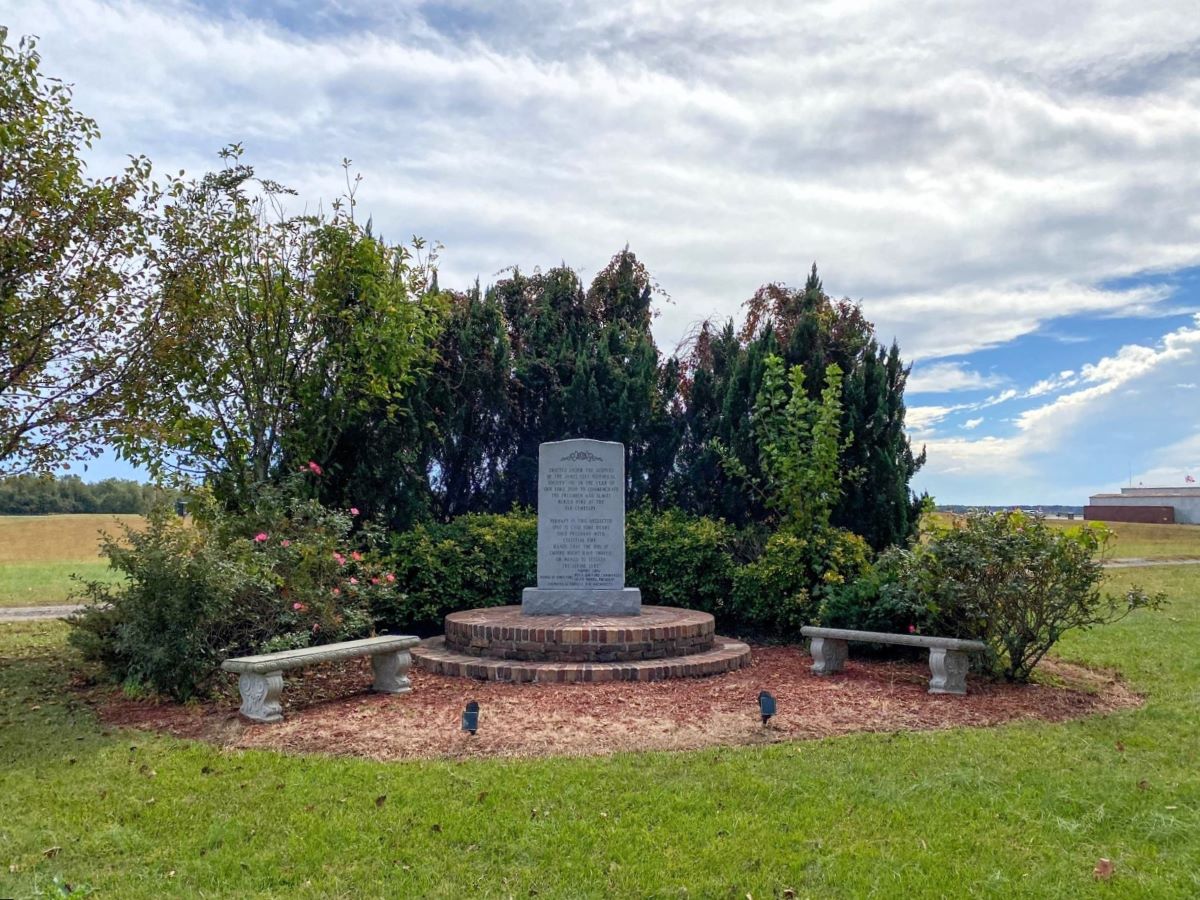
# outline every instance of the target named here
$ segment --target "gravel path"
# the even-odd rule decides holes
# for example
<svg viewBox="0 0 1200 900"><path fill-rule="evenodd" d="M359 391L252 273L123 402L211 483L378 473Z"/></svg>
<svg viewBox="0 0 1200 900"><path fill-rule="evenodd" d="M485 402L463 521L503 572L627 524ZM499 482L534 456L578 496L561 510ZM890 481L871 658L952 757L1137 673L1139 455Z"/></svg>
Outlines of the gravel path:
<svg viewBox="0 0 1200 900"><path fill-rule="evenodd" d="M1115 569L1124 568L1186 565L1200 565L1200 559L1191 558L1183 559L1159 559L1127 558L1125 559L1114 559L1104 564L1104 568L1111 568Z"/></svg>
<svg viewBox="0 0 1200 900"><path fill-rule="evenodd" d="M52 605L48 606L0 608L0 622L7 621L28 621L54 619L62 618L82 608L82 605Z"/></svg>

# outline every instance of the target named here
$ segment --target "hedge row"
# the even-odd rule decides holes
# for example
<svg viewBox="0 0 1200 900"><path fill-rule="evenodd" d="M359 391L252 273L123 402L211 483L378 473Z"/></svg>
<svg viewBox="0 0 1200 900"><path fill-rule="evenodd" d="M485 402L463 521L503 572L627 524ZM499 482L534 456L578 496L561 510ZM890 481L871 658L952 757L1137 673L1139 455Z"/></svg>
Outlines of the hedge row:
<svg viewBox="0 0 1200 900"><path fill-rule="evenodd" d="M848 532L834 530L814 539L774 534L762 545L722 521L689 515L677 510L658 512L637 510L628 515L626 525L626 584L640 588L645 604L683 607L712 613L723 630L792 639L818 614L821 602L858 577L868 564L867 544ZM422 524L393 538L389 564L396 574L399 591L373 610L379 628L410 631L422 635L441 633L444 615L459 610L520 603L522 588L536 584L537 522L533 512L521 511L501 515L479 514L462 516L447 524Z"/></svg>

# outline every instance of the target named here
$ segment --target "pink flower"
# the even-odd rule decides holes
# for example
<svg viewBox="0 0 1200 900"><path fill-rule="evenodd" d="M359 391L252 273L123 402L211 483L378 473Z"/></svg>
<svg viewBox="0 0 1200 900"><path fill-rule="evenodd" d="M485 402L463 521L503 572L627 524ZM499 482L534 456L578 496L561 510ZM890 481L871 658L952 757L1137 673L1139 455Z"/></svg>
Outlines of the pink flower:
<svg viewBox="0 0 1200 900"><path fill-rule="evenodd" d="M335 596L340 596L341 592L339 588L335 587L332 590L332 594Z"/></svg>
<svg viewBox="0 0 1200 900"><path fill-rule="evenodd" d="M291 540L285 539L280 542L280 546L286 548L291 545Z"/></svg>
<svg viewBox="0 0 1200 900"><path fill-rule="evenodd" d="M261 543L268 540L268 535L264 532L259 532L254 538L255 543Z"/></svg>
<svg viewBox="0 0 1200 900"><path fill-rule="evenodd" d="M306 608L304 604L299 602L294 602L292 608L295 610L300 611L304 611Z"/></svg>
<svg viewBox="0 0 1200 900"><path fill-rule="evenodd" d="M363 557L361 553L357 551L352 551L351 558L356 561L362 561Z"/></svg>
<svg viewBox="0 0 1200 900"><path fill-rule="evenodd" d="M333 559L337 562L339 566L344 566L346 562L346 559L343 555L336 551L334 551L333 555Z"/></svg>
<svg viewBox="0 0 1200 900"><path fill-rule="evenodd" d="M911 635L912 634L916 633L917 629L916 629L915 625L910 624L908 627L908 631Z"/></svg>
<svg viewBox="0 0 1200 900"><path fill-rule="evenodd" d="M391 573L386 573L385 578L389 583L395 582L395 576Z"/></svg>
<svg viewBox="0 0 1200 900"><path fill-rule="evenodd" d="M380 581L381 580L377 577L372 577L369 582L373 585L378 585Z"/></svg>
<svg viewBox="0 0 1200 900"><path fill-rule="evenodd" d="M314 474L319 476L323 474L322 467L314 461L310 460L307 465L308 470Z"/></svg>
<svg viewBox="0 0 1200 900"><path fill-rule="evenodd" d="M360 515L359 509L355 507L351 507L349 511L352 516L356 516Z"/></svg>
<svg viewBox="0 0 1200 900"><path fill-rule="evenodd" d="M352 577L349 579L349 583L353 585L357 585L359 583L357 578L356 577Z"/></svg>

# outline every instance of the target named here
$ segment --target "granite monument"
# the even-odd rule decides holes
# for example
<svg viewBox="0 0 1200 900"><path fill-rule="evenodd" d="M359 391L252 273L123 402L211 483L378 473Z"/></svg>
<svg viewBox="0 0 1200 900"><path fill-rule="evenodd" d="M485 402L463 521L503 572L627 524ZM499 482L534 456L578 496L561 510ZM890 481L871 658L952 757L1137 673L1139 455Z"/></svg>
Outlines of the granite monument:
<svg viewBox="0 0 1200 900"><path fill-rule="evenodd" d="M624 447L621 443L582 439L543 443L539 446L537 586L524 589L521 612L525 615L637 616L641 611L641 594L637 588L625 587L625 484Z"/></svg>

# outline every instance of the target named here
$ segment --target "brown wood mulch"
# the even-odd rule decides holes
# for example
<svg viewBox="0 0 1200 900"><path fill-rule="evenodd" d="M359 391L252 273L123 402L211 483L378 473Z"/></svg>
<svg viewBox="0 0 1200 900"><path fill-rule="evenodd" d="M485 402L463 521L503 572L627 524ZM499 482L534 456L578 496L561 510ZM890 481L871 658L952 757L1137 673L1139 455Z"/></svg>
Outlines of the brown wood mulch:
<svg viewBox="0 0 1200 900"><path fill-rule="evenodd" d="M284 722L267 725L249 723L238 716L235 684L220 700L188 705L131 700L112 690L85 689L106 724L161 731L226 747L356 756L379 760L608 754L636 750L686 750L718 745L755 745L857 732L889 732L989 726L1024 720L1055 722L1139 706L1142 700L1115 675L1055 661L1044 662L1034 685L1007 685L970 677L968 697L928 695L928 666L923 662L850 660L842 674L823 678L810 674L811 657L797 647L755 647L750 667L720 676L647 683L564 684L506 684L430 674L413 668L411 694L397 696L369 694L370 662L360 659L285 674ZM770 690L778 699L778 714L765 729L759 721L757 699L760 690ZM460 713L470 699L481 705L480 731L472 737L460 730Z"/></svg>

